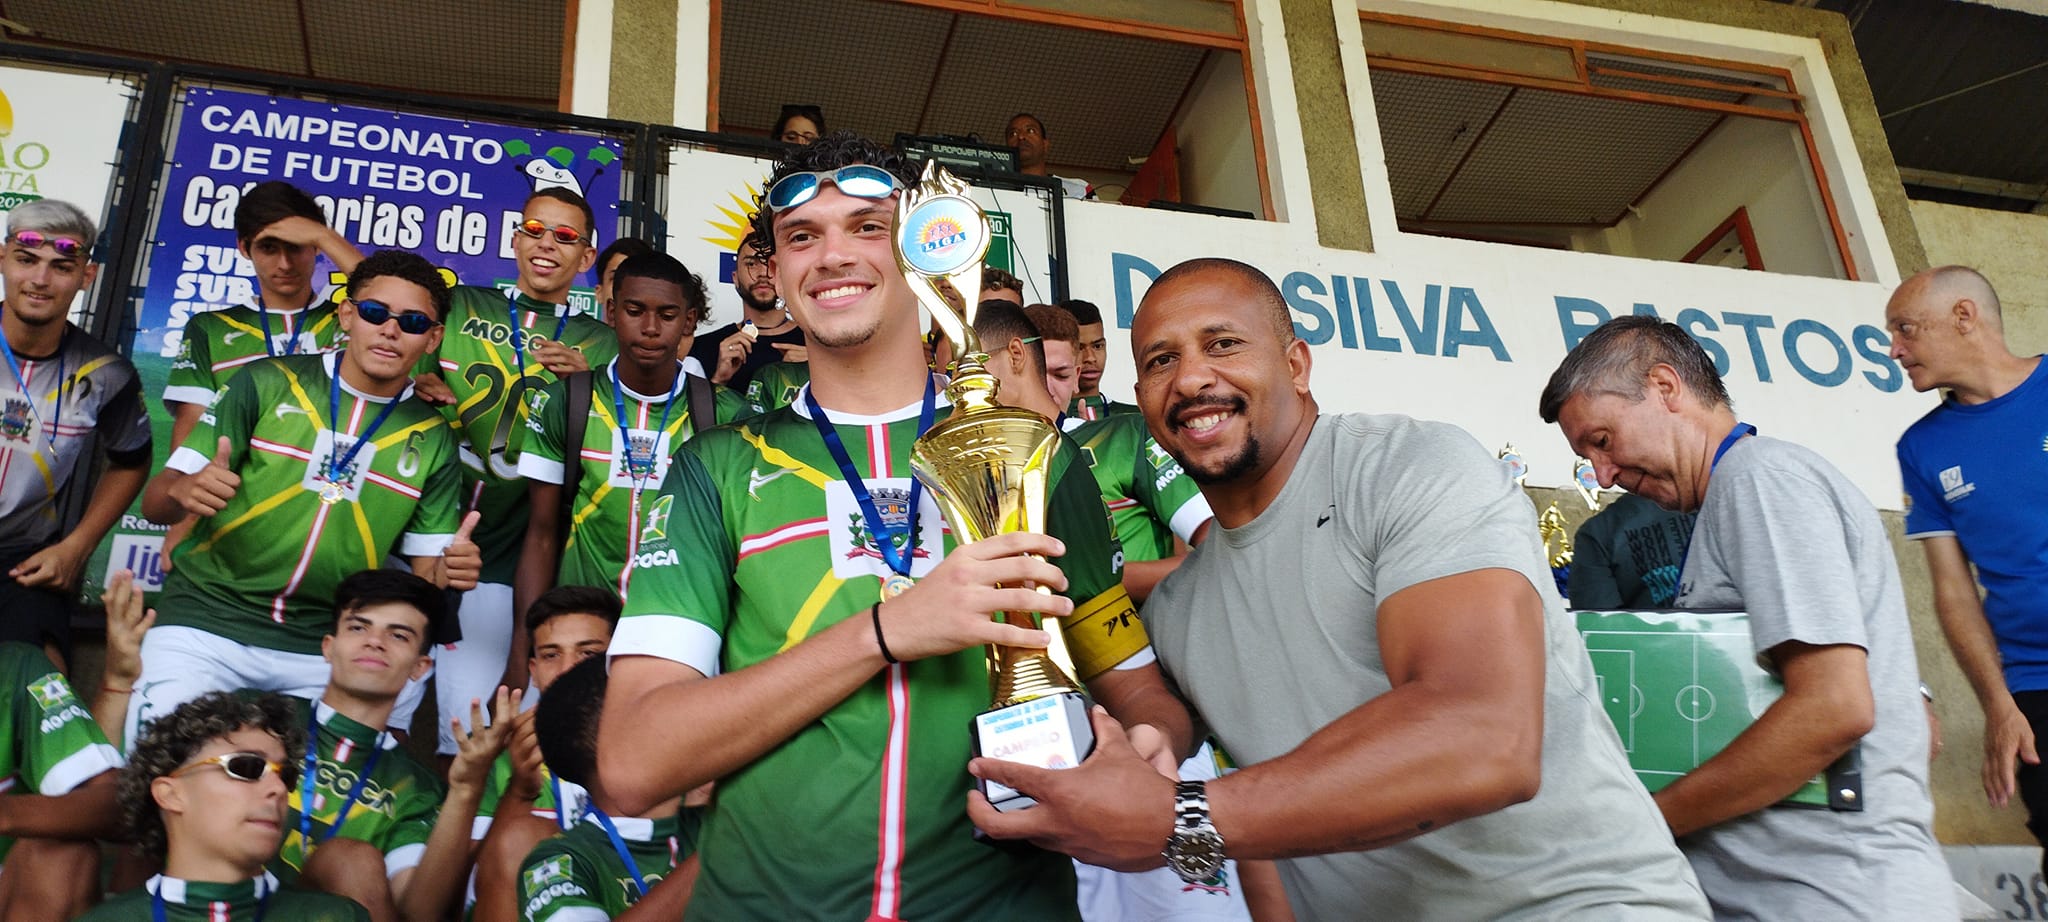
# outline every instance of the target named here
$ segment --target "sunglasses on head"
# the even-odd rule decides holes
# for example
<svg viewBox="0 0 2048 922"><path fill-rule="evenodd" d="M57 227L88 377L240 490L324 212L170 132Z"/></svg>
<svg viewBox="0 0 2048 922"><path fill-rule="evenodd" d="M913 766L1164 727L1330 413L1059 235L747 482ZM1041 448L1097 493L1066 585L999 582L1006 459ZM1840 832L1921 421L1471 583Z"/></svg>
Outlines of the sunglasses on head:
<svg viewBox="0 0 2048 922"><path fill-rule="evenodd" d="M172 777L182 776L196 769L212 765L219 765L228 776L243 782L254 783L260 781L266 772L276 773L288 788L296 783L297 766L267 760L262 754L249 752L236 752L223 754L200 760L180 768L172 773Z"/></svg>
<svg viewBox="0 0 2048 922"><path fill-rule="evenodd" d="M576 228L566 225L558 225L551 228L539 219L527 219L517 226L518 232L534 239L539 239L551 232L557 243L568 247L585 241L585 234Z"/></svg>
<svg viewBox="0 0 2048 922"><path fill-rule="evenodd" d="M897 178L887 170L866 164L854 164L831 170L792 173L777 181L769 190L766 205L772 211L779 212L802 204L814 198L825 182L831 182L845 195L882 200L899 189Z"/></svg>
<svg viewBox="0 0 2048 922"><path fill-rule="evenodd" d="M394 312L389 305L373 300L354 301L357 316L372 326L379 326L396 317L401 332L414 335L425 334L441 323L429 314L417 311Z"/></svg>
<svg viewBox="0 0 2048 922"><path fill-rule="evenodd" d="M48 246L63 258L80 258L88 252L88 246L73 238L52 236L33 230L15 231L11 236L12 241L32 250Z"/></svg>

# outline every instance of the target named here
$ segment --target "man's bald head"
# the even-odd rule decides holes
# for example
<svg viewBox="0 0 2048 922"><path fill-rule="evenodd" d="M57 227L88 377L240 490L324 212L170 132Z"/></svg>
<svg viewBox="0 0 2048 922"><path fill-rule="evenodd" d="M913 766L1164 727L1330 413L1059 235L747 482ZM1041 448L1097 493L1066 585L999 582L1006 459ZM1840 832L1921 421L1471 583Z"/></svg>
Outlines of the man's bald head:
<svg viewBox="0 0 2048 922"><path fill-rule="evenodd" d="M1901 285L1900 293L1936 311L1944 311L1958 302L1966 300L1975 303L1984 322L1995 328L2002 328L2002 306L1992 284L1974 268L1958 265L1948 265L1929 269L1917 274Z"/></svg>
<svg viewBox="0 0 2048 922"><path fill-rule="evenodd" d="M1915 390L1956 389L1974 393L1982 383L1979 379L2002 360L2011 357L2002 326L2002 307L1993 287L1982 274L1968 267L1953 265L1927 269L1906 280L1892 295L1885 308L1885 326L1892 339L1890 356L1901 365Z"/></svg>
<svg viewBox="0 0 2048 922"><path fill-rule="evenodd" d="M1245 289L1247 306L1265 310L1279 340L1283 345L1293 339L1295 334L1291 315L1277 286L1260 270L1248 264L1227 258L1212 257L1188 260L1170 268L1155 280L1141 301L1138 316L1143 317L1143 305L1181 285L1202 284L1237 284Z"/></svg>

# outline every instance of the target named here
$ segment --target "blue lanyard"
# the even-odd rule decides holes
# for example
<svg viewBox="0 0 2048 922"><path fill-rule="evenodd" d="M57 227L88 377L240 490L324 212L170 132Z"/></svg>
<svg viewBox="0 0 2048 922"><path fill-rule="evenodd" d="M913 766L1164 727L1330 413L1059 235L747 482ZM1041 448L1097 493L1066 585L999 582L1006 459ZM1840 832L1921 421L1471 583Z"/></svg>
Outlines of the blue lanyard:
<svg viewBox="0 0 2048 922"><path fill-rule="evenodd" d="M520 377L524 378L526 374L526 365L524 355L526 337L521 328L518 306L519 291L516 287L507 292L510 333L509 339L514 349L516 362ZM558 307L557 322L553 339L559 343L566 327L568 316L567 311Z"/></svg>
<svg viewBox="0 0 2048 922"><path fill-rule="evenodd" d="M644 877L612 819L594 803L587 807L587 815L599 825L607 837L613 849L631 875L635 888L635 899L646 896L647 887ZM671 839L671 871L676 865L676 855L675 842Z"/></svg>
<svg viewBox="0 0 2048 922"><path fill-rule="evenodd" d="M1717 448L1710 463L1710 477L1726 453L1743 437L1756 434L1757 430L1753 425L1738 421L1734 428L1726 435ZM1688 540L1687 547L1681 558L1679 574L1681 580L1688 564L1692 543Z"/></svg>
<svg viewBox="0 0 2048 922"><path fill-rule="evenodd" d="M568 820L568 806L565 801L558 777L543 764L541 770L547 777L552 792L557 814L556 818L558 827L564 831L569 830L574 824Z"/></svg>
<svg viewBox="0 0 2048 922"><path fill-rule="evenodd" d="M293 314L291 323L288 328L289 338L284 351L284 355L295 355L298 350L300 331L305 315L311 311L311 300L305 309ZM262 331L266 354L275 358L278 354L272 343L270 326L268 322L269 309L264 305L259 297L256 306Z"/></svg>
<svg viewBox="0 0 2048 922"><path fill-rule="evenodd" d="M61 410L66 382L66 353L63 345L68 336L68 330L60 340L57 358L58 382L55 398L51 408L51 417L45 424L35 406L33 390L4 333L0 330L0 358L4 358L10 371L20 384L31 415L37 423L47 425L46 440L54 460L58 435L58 427L61 422Z"/></svg>
<svg viewBox="0 0 2048 922"><path fill-rule="evenodd" d="M300 828L307 853L315 845L333 838L343 826L357 803L383 751L384 733L380 732L372 744L372 752L360 772L335 820L324 837L315 840L312 831L312 814L315 808L317 763L320 723L317 719L317 703L310 721L302 784L302 796Z"/></svg>
<svg viewBox="0 0 2048 922"><path fill-rule="evenodd" d="M342 435L344 426L339 414L339 401L341 386L341 357L337 354L334 371L330 383L330 408L329 423L334 435L336 445L330 447L327 469L327 479L330 484L339 484L351 468L352 462L363 446L371 441L373 436L401 401L397 396L387 401L369 425L336 461L335 450Z"/></svg>
<svg viewBox="0 0 2048 922"><path fill-rule="evenodd" d="M160 878L156 888L151 891L152 903L152 914L154 922L167 922L167 903L161 892L164 880ZM254 922L261 922L267 914L267 908L271 893L271 888L258 884L260 893Z"/></svg>
<svg viewBox="0 0 2048 922"><path fill-rule="evenodd" d="M894 572L907 577L912 568L918 523L918 508L923 486L922 481L913 477L903 544L899 549L895 543L896 531L886 526L878 512L870 492L853 463L836 429L816 400L811 388L805 388L804 396L811 418L859 505L868 528L886 565ZM935 393L931 375L927 375L917 431L920 435L932 425L935 407Z"/></svg>
<svg viewBox="0 0 2048 922"><path fill-rule="evenodd" d="M613 388L612 399L615 410L615 420L619 433L619 448L624 452L627 471L633 479L636 490L640 488L642 479L656 470L655 455L659 449L661 436L665 431L670 412L685 384L686 373L677 361L677 377L664 403L659 423L654 430L654 444L650 445L644 459L632 446L623 400L623 388L617 372L617 360L608 367ZM580 463L580 459L572 459L572 463Z"/></svg>

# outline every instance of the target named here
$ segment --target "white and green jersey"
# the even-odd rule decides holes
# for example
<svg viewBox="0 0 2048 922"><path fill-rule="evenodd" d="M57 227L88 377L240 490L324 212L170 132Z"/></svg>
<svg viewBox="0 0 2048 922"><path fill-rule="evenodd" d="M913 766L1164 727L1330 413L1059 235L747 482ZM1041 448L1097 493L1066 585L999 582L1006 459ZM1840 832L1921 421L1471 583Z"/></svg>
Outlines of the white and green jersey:
<svg viewBox="0 0 2048 922"><path fill-rule="evenodd" d="M344 457L391 399L366 396L340 381L339 418L329 419L339 353L259 360L232 376L167 467L190 474L209 465L218 436L231 442L230 466L242 479L235 496L215 516L198 518L192 532L173 552L174 565L158 602L159 624L194 627L250 646L315 655L333 619L332 592L346 575L382 566L388 555L435 556L447 548L459 523L460 481L454 437L442 417L408 390L339 477L340 500L325 503L329 466Z"/></svg>
<svg viewBox="0 0 2048 922"><path fill-rule="evenodd" d="M1149 434L1143 416L1118 413L1079 426L1068 433L1083 449L1128 561L1162 560L1174 555L1173 538L1191 543L1195 530L1214 515L1196 483L1184 474L1182 466L1163 450Z"/></svg>
<svg viewBox="0 0 2048 922"><path fill-rule="evenodd" d="M589 801L588 792L578 784L560 779L543 764L541 768L541 786L530 812L535 816L554 822L561 829L571 828L580 820ZM483 839L493 823L513 773L511 756L508 752L500 754L494 762L472 826L472 840Z"/></svg>
<svg viewBox="0 0 2048 922"><path fill-rule="evenodd" d="M650 890L696 851L701 810L684 807L680 815L656 819L625 817L610 818L635 866L629 870L594 816L587 816L570 831L537 844L522 862L519 893L522 922L599 922L617 917L645 896L636 889L640 881ZM633 879L637 869L641 881Z"/></svg>
<svg viewBox="0 0 2048 922"><path fill-rule="evenodd" d="M239 368L259 359L286 355L319 353L338 349L344 341L335 305L318 299L303 310L288 312L262 309L258 304L229 307L192 316L185 325L177 357L169 372L161 400L168 403L210 404L219 387Z"/></svg>
<svg viewBox="0 0 2048 922"><path fill-rule="evenodd" d="M974 841L965 812L971 719L991 704L984 650L977 648L887 668L763 757L719 780L716 804L705 819L703 863L687 916L692 919L846 918L967 919L1061 919L1076 914L1072 866L1066 858L1030 848L994 848ZM918 433L919 405L874 417L834 415L832 423L874 500L881 528L869 524L801 400L791 407L701 434L685 445L637 526L641 557L609 655L649 655L679 661L709 676L758 664L843 620L866 619L888 570L876 533L906 535L894 543L911 551L911 575L926 576L954 543L934 498L925 494L911 517L910 449ZM1119 579L1120 557L1096 486L1083 471L1075 445L1063 440L1052 473L1047 529L1068 547L1055 563L1066 572L1077 611L1062 621L1079 678L1086 680L1150 650ZM806 847L788 848L791 831L800 832Z"/></svg>
<svg viewBox="0 0 2048 922"><path fill-rule="evenodd" d="M808 362L777 362L762 367L756 371L747 386L746 398L756 415L791 405L802 388L811 379Z"/></svg>
<svg viewBox="0 0 2048 922"><path fill-rule="evenodd" d="M483 582L511 583L526 528L527 489L517 467L527 432L528 392L558 380L531 353L537 342L553 340L581 351L593 369L600 369L619 352L615 334L605 323L519 293L514 301L499 289L473 286L454 287L439 353L425 357L421 370L440 373L457 399L456 406L441 409L455 427L462 443L462 462L470 472L464 483L464 496L482 515L474 534L484 560Z"/></svg>
<svg viewBox="0 0 2048 922"><path fill-rule="evenodd" d="M630 526L640 518L643 494L650 495L660 487L675 452L694 434L686 380L680 373L670 394L644 395L613 381L618 359L592 372L589 416L572 422L584 430L577 464L582 466L566 542L562 548L557 585L602 586L626 595L628 574L638 554L638 533ZM565 482L570 425L567 415L566 381L556 381L528 394L527 439L518 464L519 474L536 481L560 485ZM714 385L715 421L722 425L753 414L743 398L731 390ZM636 473L621 445L643 453L650 463Z"/></svg>
<svg viewBox="0 0 2048 922"><path fill-rule="evenodd" d="M76 474L91 475L93 459L86 450L96 443L111 461L125 467L147 467L151 460L151 431L137 372L128 361L78 327L67 323L58 347L52 355L33 355L14 350L14 367L0 364L0 551L19 552L37 549L60 539L64 529L56 501Z"/></svg>
<svg viewBox="0 0 2048 922"><path fill-rule="evenodd" d="M64 795L95 776L122 768L122 760L56 666L39 647L19 642L0 643L0 692L7 697L0 709L0 800L7 794L24 793L55 797ZM14 840L0 836L0 862L4 859Z"/></svg>
<svg viewBox="0 0 2048 922"><path fill-rule="evenodd" d="M116 895L80 918L77 922L142 922L153 917L152 903L159 895L164 907L163 922L263 922L267 920L289 920L293 922L370 922L371 916L360 905L344 897L310 890L282 889L275 877L267 873L256 879L234 883L190 881L160 875L149 880L143 887Z"/></svg>
<svg viewBox="0 0 2048 922"><path fill-rule="evenodd" d="M368 842L383 854L387 876L418 865L446 794L438 775L416 761L391 735L359 723L323 703L293 698L296 718L311 728L317 714L317 732L309 734L308 745L316 751L313 803L309 820L302 827L301 812L307 810L302 785L289 789L285 836L278 855L268 868L288 883L295 882L310 852L334 836ZM372 768L345 820L341 815L366 766ZM310 831L314 841L309 844L305 832Z"/></svg>

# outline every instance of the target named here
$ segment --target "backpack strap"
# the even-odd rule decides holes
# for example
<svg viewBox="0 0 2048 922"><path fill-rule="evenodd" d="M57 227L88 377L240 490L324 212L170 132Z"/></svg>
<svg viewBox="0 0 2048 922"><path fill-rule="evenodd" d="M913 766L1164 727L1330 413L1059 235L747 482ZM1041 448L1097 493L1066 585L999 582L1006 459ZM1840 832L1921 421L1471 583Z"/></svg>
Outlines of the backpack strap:
<svg viewBox="0 0 2048 922"><path fill-rule="evenodd" d="M583 470L581 460L593 397L593 377L591 371L579 371L565 377L565 424L564 481L562 485L557 525L558 553L566 547Z"/></svg>
<svg viewBox="0 0 2048 922"><path fill-rule="evenodd" d="M710 381L703 377L685 373L685 384L693 433L700 433L717 426L714 387Z"/></svg>

